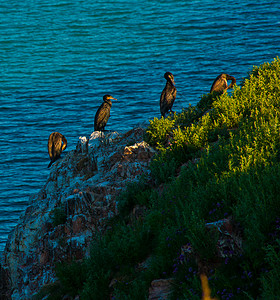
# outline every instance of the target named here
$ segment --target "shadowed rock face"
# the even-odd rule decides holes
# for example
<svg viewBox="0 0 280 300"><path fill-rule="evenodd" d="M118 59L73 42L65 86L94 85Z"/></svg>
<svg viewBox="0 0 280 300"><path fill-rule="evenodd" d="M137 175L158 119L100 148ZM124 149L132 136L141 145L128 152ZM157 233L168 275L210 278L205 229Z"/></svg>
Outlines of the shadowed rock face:
<svg viewBox="0 0 280 300"><path fill-rule="evenodd" d="M10 299L9 292L9 284L10 286L9 279L9 275L7 269L2 268L1 263L0 266L0 299L2 300L6 300Z"/></svg>
<svg viewBox="0 0 280 300"><path fill-rule="evenodd" d="M10 282L6 282L5 292L8 284L12 299L29 299L43 286L55 281L54 264L59 261L70 261L74 259L80 259L89 253L89 245L96 230L104 230L104 221L117 213L115 198L130 180L134 180L146 170L155 151L147 143L143 142L143 136L144 130L140 127L123 134L112 132L107 133L95 132L88 138L81 136L75 150L71 151L60 161L54 165L45 184L39 193L30 198L30 202L25 212L21 217L16 227L9 236L4 253L5 278L10 278Z"/></svg>

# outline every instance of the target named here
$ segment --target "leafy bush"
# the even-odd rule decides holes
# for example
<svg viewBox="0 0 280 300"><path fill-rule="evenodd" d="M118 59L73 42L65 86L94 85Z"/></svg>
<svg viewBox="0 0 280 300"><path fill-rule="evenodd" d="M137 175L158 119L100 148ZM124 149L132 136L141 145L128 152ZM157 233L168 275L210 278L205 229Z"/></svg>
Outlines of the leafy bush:
<svg viewBox="0 0 280 300"><path fill-rule="evenodd" d="M143 175L137 182L132 182L127 184L126 189L120 193L116 200L118 209L121 216L122 217L123 217L127 216L130 212L137 204L143 206L149 205L148 204L151 191L151 189L149 186L146 182L146 180L148 180L147 176Z"/></svg>
<svg viewBox="0 0 280 300"><path fill-rule="evenodd" d="M170 116L169 116L166 118L161 117L160 119L156 118L155 117L153 121L150 121L150 125L146 132L146 139L150 145L155 146L159 146L163 145L167 142L168 136L174 125L175 121L174 122L174 117Z"/></svg>
<svg viewBox="0 0 280 300"><path fill-rule="evenodd" d="M65 211L65 207L63 205L58 207L57 207L53 210L53 214L52 221L53 226L57 226L60 225L65 224L67 219L67 215Z"/></svg>
<svg viewBox="0 0 280 300"><path fill-rule="evenodd" d="M84 262L76 262L74 261L70 263L61 263L57 264L56 269L56 273L62 286L62 291L73 297L77 296L80 292L84 283L86 280L86 276L87 268Z"/></svg>
<svg viewBox="0 0 280 300"><path fill-rule="evenodd" d="M262 298L265 299L274 299L277 294L278 296L279 292L280 270L280 239L276 239L275 244L273 245L269 245L264 248L265 252L265 260L267 263L268 268L264 268L261 277L261 281L263 289L262 290ZM277 231L278 231L277 235L279 238L279 218L277 221Z"/></svg>

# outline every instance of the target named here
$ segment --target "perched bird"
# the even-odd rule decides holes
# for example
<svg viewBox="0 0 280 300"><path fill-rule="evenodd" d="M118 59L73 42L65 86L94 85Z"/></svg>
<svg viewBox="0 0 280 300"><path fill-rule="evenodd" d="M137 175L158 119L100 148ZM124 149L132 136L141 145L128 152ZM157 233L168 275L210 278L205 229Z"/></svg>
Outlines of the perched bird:
<svg viewBox="0 0 280 300"><path fill-rule="evenodd" d="M170 110L172 113L172 107L176 97L177 91L176 87L175 86L174 77L172 73L168 72L167 71L164 75L164 77L167 81L165 87L162 92L161 94L160 101L160 111L162 116L165 117L165 114Z"/></svg>
<svg viewBox="0 0 280 300"><path fill-rule="evenodd" d="M61 133L57 132L52 132L54 133L50 134L48 141L48 148L49 156L51 161L48 166L48 168L59 158L60 158L61 153L66 149L67 145L67 141L66 139Z"/></svg>
<svg viewBox="0 0 280 300"><path fill-rule="evenodd" d="M94 130L97 131L104 131L107 123L110 116L110 111L112 106L112 102L110 99L118 100L109 95L104 95L103 97L103 101L104 101L98 109L95 115L94 126Z"/></svg>
<svg viewBox="0 0 280 300"><path fill-rule="evenodd" d="M217 77L212 85L210 92L210 93L214 92L222 94L224 94L227 90L228 89L232 88L236 82L236 80L234 77L227 74L222 73ZM227 80L231 80L231 83L228 87Z"/></svg>

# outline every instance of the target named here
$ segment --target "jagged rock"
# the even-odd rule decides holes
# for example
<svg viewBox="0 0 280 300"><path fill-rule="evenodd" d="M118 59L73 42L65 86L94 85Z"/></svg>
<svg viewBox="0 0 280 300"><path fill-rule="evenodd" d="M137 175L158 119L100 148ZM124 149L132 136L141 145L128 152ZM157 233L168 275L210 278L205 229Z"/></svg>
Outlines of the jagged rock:
<svg viewBox="0 0 280 300"><path fill-rule="evenodd" d="M215 222L205 224L207 228L214 228L218 231L219 235L219 237L217 242L217 246L218 256L223 258L227 258L238 255L241 255L243 247L242 246L242 240L240 230L236 224L233 221L231 217L223 219L222 219Z"/></svg>
<svg viewBox="0 0 280 300"><path fill-rule="evenodd" d="M216 231L218 234L216 249L217 251L216 256L209 261L201 260L199 256L192 247L189 243L185 245L181 246L181 258L180 263L183 264L187 258L193 256L198 264L198 273L207 275L210 269L217 267L221 262L222 260L226 260L234 256L238 256L243 253L242 248L242 241L241 234L240 230L233 220L231 216L217 221L205 224L206 228Z"/></svg>
<svg viewBox="0 0 280 300"><path fill-rule="evenodd" d="M64 158L54 163L46 183L38 194L30 198L30 202L25 212L20 218L17 226L10 234L5 248L3 265L7 273L5 278L10 278L9 288L12 299L29 299L45 285L52 284L56 279L54 269L55 262L77 260L89 254L89 246L95 232L104 230L105 221L117 213L115 198L124 187L128 181L134 180L146 170L155 151L146 143L142 141L144 129L136 128L124 134L113 132L95 132L89 137L80 137L76 149L66 154Z"/></svg>
<svg viewBox="0 0 280 300"><path fill-rule="evenodd" d="M171 279L160 279L152 281L151 286L149 289L149 298L147 299L152 300L160 299L162 300L167 299L171 296L172 290L172 282L175 280Z"/></svg>

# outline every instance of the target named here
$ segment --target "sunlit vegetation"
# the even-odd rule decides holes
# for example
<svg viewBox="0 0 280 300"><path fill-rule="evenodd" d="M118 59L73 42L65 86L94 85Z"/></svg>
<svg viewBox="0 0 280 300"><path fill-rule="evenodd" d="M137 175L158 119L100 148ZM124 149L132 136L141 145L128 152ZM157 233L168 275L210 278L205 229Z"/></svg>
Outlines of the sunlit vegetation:
<svg viewBox="0 0 280 300"><path fill-rule="evenodd" d="M280 271L280 152L280 61L277 57L274 61L254 68L240 86L236 86L231 94L227 93L220 96L210 95L203 95L196 107L190 106L181 113L172 114L165 118L151 120L146 132L145 140L159 151L150 166L150 171L137 182L129 186L118 198L120 215L110 221L110 230L92 242L91 255L78 265L59 265L57 274L64 292L71 296L80 295L81 299L147 299L149 287L153 279L173 278L172 299L202 299L202 290L200 278L202 270L206 273L211 293L207 296L219 299L274 299L279 293ZM224 219L231 220L241 242L236 249L230 249L221 257L218 247L219 231L205 225ZM143 212L140 218L132 213L135 207L141 207Z"/></svg>

